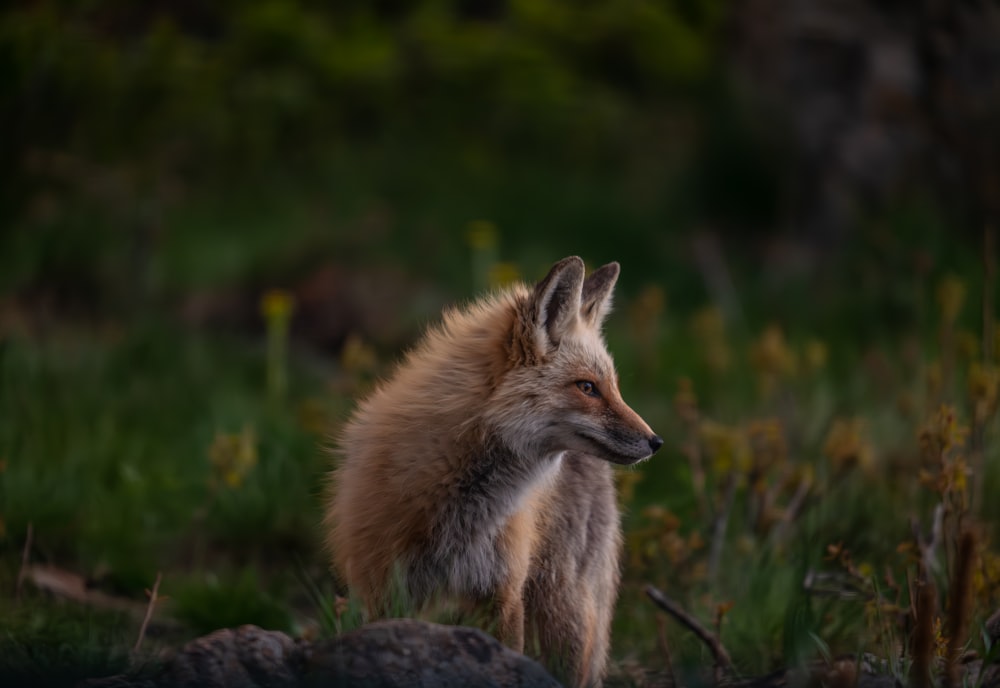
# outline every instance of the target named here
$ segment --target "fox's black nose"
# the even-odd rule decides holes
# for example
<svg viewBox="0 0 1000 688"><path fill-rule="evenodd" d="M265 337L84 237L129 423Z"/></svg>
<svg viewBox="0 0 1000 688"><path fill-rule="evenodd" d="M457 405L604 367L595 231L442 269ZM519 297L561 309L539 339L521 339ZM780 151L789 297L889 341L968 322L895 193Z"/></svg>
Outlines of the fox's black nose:
<svg viewBox="0 0 1000 688"><path fill-rule="evenodd" d="M654 453L662 446L664 442L662 438L657 435L653 435L648 441L650 447L652 452Z"/></svg>

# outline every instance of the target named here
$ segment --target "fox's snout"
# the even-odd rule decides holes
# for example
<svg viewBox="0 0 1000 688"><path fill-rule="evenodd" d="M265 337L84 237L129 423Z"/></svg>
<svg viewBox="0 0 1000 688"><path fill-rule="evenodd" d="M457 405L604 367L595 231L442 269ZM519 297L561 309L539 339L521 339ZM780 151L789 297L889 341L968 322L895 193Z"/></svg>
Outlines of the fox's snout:
<svg viewBox="0 0 1000 688"><path fill-rule="evenodd" d="M615 463L630 465L648 459L663 446L664 440L633 410L622 399L615 385L609 395L609 408L615 413L610 417L614 419L607 427L606 435L610 441L603 447L611 453L602 457Z"/></svg>
<svg viewBox="0 0 1000 688"><path fill-rule="evenodd" d="M638 444L633 445L637 451L632 452L616 451L611 455L602 457L612 462L624 465L630 465L647 460L655 454L664 444L664 440L656 433L645 436L645 445L648 446L648 451L643 451L644 447L641 439Z"/></svg>

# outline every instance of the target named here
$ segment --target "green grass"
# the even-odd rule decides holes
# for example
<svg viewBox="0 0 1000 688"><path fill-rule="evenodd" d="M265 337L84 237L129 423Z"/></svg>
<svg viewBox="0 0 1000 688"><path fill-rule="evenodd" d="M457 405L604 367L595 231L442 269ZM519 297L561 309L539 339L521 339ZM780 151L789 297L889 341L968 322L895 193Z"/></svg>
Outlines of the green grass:
<svg viewBox="0 0 1000 688"><path fill-rule="evenodd" d="M134 642L123 614L92 609L58 601L49 600L37 595L29 595L13 608L5 600L4 611L5 626L0 636L0 677L7 686L64 686L73 685L84 679L121 673L129 666L129 651Z"/></svg>

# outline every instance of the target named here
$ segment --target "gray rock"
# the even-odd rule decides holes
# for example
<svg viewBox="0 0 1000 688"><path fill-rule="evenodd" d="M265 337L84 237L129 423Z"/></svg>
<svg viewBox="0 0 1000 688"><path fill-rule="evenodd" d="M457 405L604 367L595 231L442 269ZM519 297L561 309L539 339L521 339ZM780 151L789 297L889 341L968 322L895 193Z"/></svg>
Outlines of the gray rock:
<svg viewBox="0 0 1000 688"><path fill-rule="evenodd" d="M504 688L546 688L560 685L536 662L507 648L490 636L478 629L441 625L406 619L398 619L374 623L330 641L315 645L306 672L306 686L363 686L372 688L474 686Z"/></svg>
<svg viewBox="0 0 1000 688"><path fill-rule="evenodd" d="M83 682L80 688L274 688L362 686L368 688L475 686L503 688L547 688L560 686L537 662L511 650L478 629L442 625L407 619L376 622L333 639L314 643L294 640L283 633L250 626L220 630L192 641L176 652L157 675L140 677L123 675Z"/></svg>
<svg viewBox="0 0 1000 688"><path fill-rule="evenodd" d="M156 681L157 686L176 686L180 688L214 688L247 687L292 688L298 685L308 648L307 644L295 641L285 634L277 631L268 631L246 624L236 629L223 629L189 642L170 661L165 671Z"/></svg>

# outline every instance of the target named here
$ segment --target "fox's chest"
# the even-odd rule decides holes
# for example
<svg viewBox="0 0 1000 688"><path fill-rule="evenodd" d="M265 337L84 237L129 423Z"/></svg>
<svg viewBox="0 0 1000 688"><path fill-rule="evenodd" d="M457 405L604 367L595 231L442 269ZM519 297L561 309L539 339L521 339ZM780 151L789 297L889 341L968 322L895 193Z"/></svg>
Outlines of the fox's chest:
<svg viewBox="0 0 1000 688"><path fill-rule="evenodd" d="M428 535L428 545L410 553L409 584L412 594L422 599L444 589L453 594L480 596L489 596L511 575L510 549L522 543L513 543L510 539L526 536L511 525L516 522L534 522L537 518L538 500L533 498L551 486L562 465L562 454L556 454L525 475L509 476L486 474L456 490L450 499L442 500L434 525Z"/></svg>
<svg viewBox="0 0 1000 688"><path fill-rule="evenodd" d="M477 597L488 596L507 575L507 563L501 552L504 524L502 520L488 521L448 517L438 524L430 533L430 542L414 547L405 557L405 572L409 591L419 604L440 593Z"/></svg>

